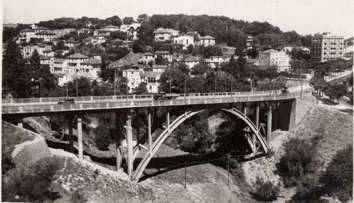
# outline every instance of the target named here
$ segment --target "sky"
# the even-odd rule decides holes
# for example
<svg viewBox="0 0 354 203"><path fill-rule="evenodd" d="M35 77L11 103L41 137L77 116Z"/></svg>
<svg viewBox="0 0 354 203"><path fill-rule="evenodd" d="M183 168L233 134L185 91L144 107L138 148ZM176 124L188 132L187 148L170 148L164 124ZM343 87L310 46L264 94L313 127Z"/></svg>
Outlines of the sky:
<svg viewBox="0 0 354 203"><path fill-rule="evenodd" d="M197 15L201 14L214 15L222 15L239 20L254 21L266 21L278 27L283 31L287 31L294 30L301 34L311 34L323 32L329 32L346 37L354 36L354 0L4 0L3 10L4 9L3 23L34 23L44 20L48 20L60 17L73 17L77 18L83 16L104 18L116 15L122 18L126 16L136 17L140 14L145 13L149 15L158 14L186 14Z"/></svg>

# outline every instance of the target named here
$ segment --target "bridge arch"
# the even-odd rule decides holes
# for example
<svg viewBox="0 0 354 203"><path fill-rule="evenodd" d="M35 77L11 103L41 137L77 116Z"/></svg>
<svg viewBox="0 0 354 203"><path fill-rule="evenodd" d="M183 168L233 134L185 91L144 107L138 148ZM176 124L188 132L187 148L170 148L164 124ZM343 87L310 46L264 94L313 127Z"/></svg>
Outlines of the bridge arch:
<svg viewBox="0 0 354 203"><path fill-rule="evenodd" d="M151 148L144 157L139 164L137 168L133 173L132 180L138 182L148 164L160 147L165 140L171 135L173 131L185 121L190 118L199 113L206 111L206 109L202 110L194 111L189 111L181 115L174 120L169 126L169 128L166 128L155 141L151 147ZM253 134L253 138L249 137L248 141L251 146L254 155L257 151L257 142L259 144L258 148L262 148L264 153L267 153L268 147L266 142L255 125L248 117L238 110L233 108L234 109L219 109L219 110L227 113L243 120L249 127Z"/></svg>

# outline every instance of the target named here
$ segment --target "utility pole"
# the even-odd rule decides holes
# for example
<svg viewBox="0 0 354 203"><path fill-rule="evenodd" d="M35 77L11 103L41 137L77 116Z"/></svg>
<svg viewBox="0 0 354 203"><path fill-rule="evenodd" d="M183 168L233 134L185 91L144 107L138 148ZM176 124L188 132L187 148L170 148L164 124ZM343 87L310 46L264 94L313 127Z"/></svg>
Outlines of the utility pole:
<svg viewBox="0 0 354 203"><path fill-rule="evenodd" d="M172 81L170 77L169 82L169 92L171 95L171 83Z"/></svg>
<svg viewBox="0 0 354 203"><path fill-rule="evenodd" d="M78 79L76 78L75 82L76 80L76 95L78 98Z"/></svg>
<svg viewBox="0 0 354 203"><path fill-rule="evenodd" d="M185 76L184 78L184 100L186 101L187 85L187 81Z"/></svg>
<svg viewBox="0 0 354 203"><path fill-rule="evenodd" d="M227 183L229 187L229 171L230 165L229 167L230 157L230 153L228 153L227 156L227 168L228 172L227 175L228 173L227 180L228 183Z"/></svg>

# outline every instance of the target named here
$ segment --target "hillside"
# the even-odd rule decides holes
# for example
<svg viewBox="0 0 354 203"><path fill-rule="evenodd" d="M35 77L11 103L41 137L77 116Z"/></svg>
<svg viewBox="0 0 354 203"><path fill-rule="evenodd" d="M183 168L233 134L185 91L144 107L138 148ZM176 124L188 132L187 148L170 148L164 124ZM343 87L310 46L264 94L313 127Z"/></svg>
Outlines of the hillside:
<svg viewBox="0 0 354 203"><path fill-rule="evenodd" d="M329 162L330 162L337 151L344 149L347 144L352 144L352 127L353 119L351 114L344 113L330 108L318 106L313 106L303 117L296 126L296 128L289 132L280 131L276 131L272 133L273 140L271 142L271 147L274 154L269 158L265 157L244 163L243 168L245 172L246 180L250 185L254 184L257 176L265 180L269 180L276 184L282 184L279 175L276 174L276 165L284 153L284 144L292 137L300 137L298 138L309 140L316 137L318 142L315 146L319 156L317 158L321 164L320 169L324 170ZM290 199L294 192L294 188L286 189L282 187L281 192L281 198L278 198L278 202L283 202L287 199Z"/></svg>

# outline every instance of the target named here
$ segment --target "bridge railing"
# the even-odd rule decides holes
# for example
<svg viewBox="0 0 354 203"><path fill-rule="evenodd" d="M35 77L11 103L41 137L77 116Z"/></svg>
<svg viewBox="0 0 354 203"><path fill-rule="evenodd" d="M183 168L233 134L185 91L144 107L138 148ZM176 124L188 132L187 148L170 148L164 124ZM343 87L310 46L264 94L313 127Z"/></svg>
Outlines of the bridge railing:
<svg viewBox="0 0 354 203"><path fill-rule="evenodd" d="M222 97L243 96L266 95L277 95L284 94L280 88L276 90L258 91L252 91L230 92L217 92L195 93L185 93L178 94L178 98L183 99L181 98L187 97L191 98L195 97L199 97L203 98L208 97ZM131 94L129 95L120 95L98 96L89 96L69 97L74 99L75 101L80 102L100 101L109 100L131 100L140 99L138 100L145 99L153 99L153 94L137 95ZM6 104L27 103L39 104L40 103L58 103L62 99L64 99L68 97L42 97L40 98L17 98L11 99L7 98L2 100L2 103Z"/></svg>

